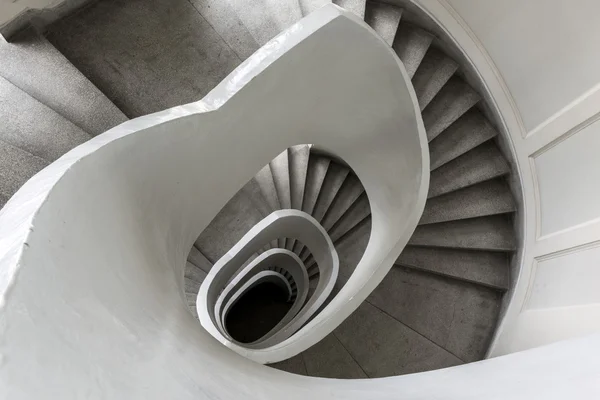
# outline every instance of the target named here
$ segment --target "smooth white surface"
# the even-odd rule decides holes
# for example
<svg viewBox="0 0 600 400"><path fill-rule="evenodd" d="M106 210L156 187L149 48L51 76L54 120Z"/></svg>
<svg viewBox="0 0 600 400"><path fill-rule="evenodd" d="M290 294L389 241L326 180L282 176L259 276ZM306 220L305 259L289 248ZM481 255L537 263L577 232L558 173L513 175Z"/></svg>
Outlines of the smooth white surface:
<svg viewBox="0 0 600 400"><path fill-rule="evenodd" d="M330 396L332 389L322 380L295 377L251 362L225 348L200 327L185 305L181 278L190 246L226 202L263 166L286 148L299 143L312 143L345 159L364 184L373 212L371 241L352 278L324 310L299 331L309 341L317 341L347 317L362 302L385 275L412 234L422 212L428 187L428 149L416 101L403 67L391 49L360 20L332 5L307 17L253 55L202 101L128 121L74 149L29 180L0 212L0 355L0 398L12 400L42 398L211 399L306 397L309 393Z"/></svg>
<svg viewBox="0 0 600 400"><path fill-rule="evenodd" d="M542 260L538 262L535 276L529 299L526 305L526 309L533 309L600 304L600 291L598 287L600 280L600 246L570 252Z"/></svg>
<svg viewBox="0 0 600 400"><path fill-rule="evenodd" d="M600 83L600 59L597 55L596 44L600 42L600 27L596 18L600 13L600 2L593 0L566 1L562 0L511 0L497 1L447 0L467 23L484 46L498 68L519 108L527 131L533 130L591 89Z"/></svg>
<svg viewBox="0 0 600 400"><path fill-rule="evenodd" d="M596 121L534 157L534 162L538 180L541 211L541 236L548 235L568 228L600 218L600 158L597 153L600 148L600 123Z"/></svg>

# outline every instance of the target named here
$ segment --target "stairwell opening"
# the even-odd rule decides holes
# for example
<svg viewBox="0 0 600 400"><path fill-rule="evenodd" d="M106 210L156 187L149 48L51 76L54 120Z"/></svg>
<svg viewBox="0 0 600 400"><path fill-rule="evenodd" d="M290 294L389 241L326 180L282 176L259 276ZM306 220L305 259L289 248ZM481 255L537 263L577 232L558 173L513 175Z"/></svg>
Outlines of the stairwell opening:
<svg viewBox="0 0 600 400"><path fill-rule="evenodd" d="M293 303L288 302L289 294L281 286L271 282L263 282L252 288L242 295L238 301L232 307L225 320L225 327L232 338L242 343L251 343L261 338L280 322L290 309Z"/></svg>

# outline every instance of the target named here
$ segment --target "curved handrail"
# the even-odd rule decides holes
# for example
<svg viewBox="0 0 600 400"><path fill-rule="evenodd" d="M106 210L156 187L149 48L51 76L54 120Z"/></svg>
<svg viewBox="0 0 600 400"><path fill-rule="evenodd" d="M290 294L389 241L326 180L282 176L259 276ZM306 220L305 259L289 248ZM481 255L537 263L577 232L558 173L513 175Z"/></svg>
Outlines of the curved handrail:
<svg viewBox="0 0 600 400"><path fill-rule="evenodd" d="M310 215L302 211L286 209L275 211L260 221L214 265L201 286L197 296L196 307L201 324L215 338L227 346L251 359L259 352L253 351L267 349L289 338L310 319L326 300L333 288L338 275L339 261L334 245L324 228ZM306 304L300 303L298 312L285 319L285 324L280 323L262 339L250 344L239 344L224 335L224 327L220 326L219 299L223 293L223 287L229 283L235 287L243 282L245 276L268 261L270 256L277 254L291 258L296 263L303 265L296 255L290 252L268 252L258 257L238 273L241 267L251 255L268 243L280 237L293 237L304 243L314 256L319 266L321 277L315 291ZM290 356L284 348L274 356L282 360ZM233 289L227 286L225 296ZM308 283L304 287L308 294Z"/></svg>
<svg viewBox="0 0 600 400"><path fill-rule="evenodd" d="M366 251L346 285L324 309L291 337L268 349L253 350L256 360L265 363L298 353L318 342L354 311L388 272L418 223L426 200L429 172L427 142L416 99L408 77L396 55L365 23L334 6L328 6L303 19L249 58L201 101L130 120L74 149L30 179L0 212L0 312L1 396L16 399L47 398L143 398L170 397L180 399L204 397L239 398L305 397L309 393L328 397L336 386L339 397L353 388L325 380L293 378L281 372L263 368L221 346L201 328L186 307L183 291L183 270L189 248L222 207L258 170L284 149L299 143L312 143L346 161L364 185L372 208L372 233Z"/></svg>
<svg viewBox="0 0 600 400"><path fill-rule="evenodd" d="M219 295L215 304L213 314L219 331L226 336L226 330L224 324L226 313L227 305L232 303L233 299L238 299L250 288L246 288L247 282L251 280L259 273L272 266L277 266L289 272L296 285L298 292L292 306L284 318L269 332L264 336L266 337L273 333L271 332L290 321L298 312L305 302L308 294L309 284L308 275L299 257L294 253L286 249L275 248L277 249L271 249L261 254L245 267L232 279ZM199 302L205 302L205 299L200 299ZM226 339L233 340L229 335ZM292 290L290 286L289 291L291 295ZM198 302L196 306L198 309Z"/></svg>

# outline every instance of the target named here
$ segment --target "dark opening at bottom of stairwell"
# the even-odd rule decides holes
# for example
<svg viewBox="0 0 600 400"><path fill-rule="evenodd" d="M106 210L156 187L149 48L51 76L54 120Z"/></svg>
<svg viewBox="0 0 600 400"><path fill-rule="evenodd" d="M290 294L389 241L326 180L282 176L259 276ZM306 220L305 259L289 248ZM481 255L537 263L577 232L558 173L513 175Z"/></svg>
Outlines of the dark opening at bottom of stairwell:
<svg viewBox="0 0 600 400"><path fill-rule="evenodd" d="M291 303L287 301L288 294L282 288L271 282L266 282L258 285L247 291L236 303L229 312L226 318L225 325L228 332L234 339L242 343L251 343L261 338L273 328L287 313L291 307Z"/></svg>

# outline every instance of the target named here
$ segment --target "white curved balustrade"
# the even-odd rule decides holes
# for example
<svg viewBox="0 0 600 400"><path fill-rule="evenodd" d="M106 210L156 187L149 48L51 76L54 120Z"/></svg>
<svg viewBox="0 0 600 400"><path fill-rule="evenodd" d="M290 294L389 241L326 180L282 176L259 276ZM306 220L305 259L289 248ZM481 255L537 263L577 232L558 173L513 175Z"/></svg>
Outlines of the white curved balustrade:
<svg viewBox="0 0 600 400"><path fill-rule="evenodd" d="M354 383L324 386L327 381L296 377L255 364L222 346L198 324L185 305L182 274L189 248L226 202L261 168L283 150L299 143L310 143L345 160L364 185L372 211L372 233L366 250L350 279L332 301L290 337L282 341L283 329L262 344L270 347L249 350L254 360L265 364L293 356L321 340L353 312L386 275L413 232L422 213L428 189L429 165L426 136L410 80L394 52L363 22L332 4L310 15L264 46L200 101L131 120L72 150L30 179L0 212L0 399L82 398L175 399L304 398L310 393L320 398L354 392L354 385L372 398L373 387ZM214 292L206 297L217 300Z"/></svg>
<svg viewBox="0 0 600 400"><path fill-rule="evenodd" d="M218 340L235 351L249 358L259 360L263 351L271 351L271 358L278 360L284 360L294 355L289 353L285 345L274 351L273 345L292 344L299 338L291 336L307 322L323 304L333 289L339 271L339 259L334 246L325 229L310 215L298 210L279 210L273 212L258 223L218 261L214 265L199 290L196 305L199 318L203 327ZM294 253L269 251L264 253L238 273L243 264L264 245L280 237L294 238L304 243L313 255L319 267L320 279L315 291L306 304L296 302L293 314L289 313L264 337L252 344L240 345L225 334L221 304L228 301L231 295L251 277L251 273L265 265L272 266L274 256L279 262L290 258L304 272L297 272L298 268L294 268L299 276L299 283L305 282L303 289L305 299L308 292L308 276L302 263Z"/></svg>
<svg viewBox="0 0 600 400"><path fill-rule="evenodd" d="M267 337L288 323L300 310L307 298L309 287L309 281L307 272L302 262L296 254L286 249L274 248L261 254L249 264L236 274L219 295L214 308L213 318L210 319L210 325L215 319L218 330L225 339L235 342L227 333L225 327L225 322L228 312L238 299L254 286L262 282L266 276L280 276L287 285L286 289L291 297L292 289L287 278L276 272L268 269L274 267L287 271L296 285L297 292L293 304L284 318L269 332L265 336ZM206 307L205 298L197 298L197 308Z"/></svg>

